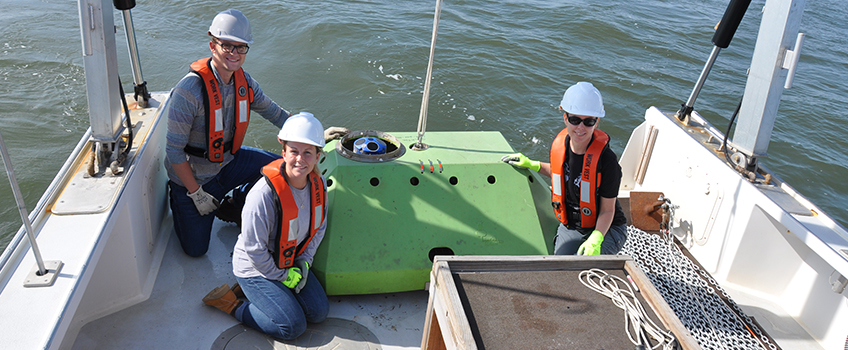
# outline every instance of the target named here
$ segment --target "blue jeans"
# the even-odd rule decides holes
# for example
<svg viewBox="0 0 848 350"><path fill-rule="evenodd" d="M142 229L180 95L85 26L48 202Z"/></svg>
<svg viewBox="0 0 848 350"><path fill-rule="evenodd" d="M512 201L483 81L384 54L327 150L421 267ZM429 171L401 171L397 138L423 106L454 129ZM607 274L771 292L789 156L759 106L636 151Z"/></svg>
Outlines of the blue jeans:
<svg viewBox="0 0 848 350"><path fill-rule="evenodd" d="M202 185L204 191L220 200L230 191L236 189L233 193L234 204L240 208L244 206L244 199L252 184L261 177L261 168L274 160L281 158L281 156L267 151L255 148L242 146L234 156L233 160L225 166L221 170L213 179ZM213 222L215 218L215 212L201 216L197 210L191 198L187 196L187 189L169 180L170 194L170 202L176 234L185 253L190 256L197 257L204 255L208 249Z"/></svg>
<svg viewBox="0 0 848 350"><path fill-rule="evenodd" d="M588 238L591 233L584 235L580 231L567 228L561 222L557 230L557 234L554 240L554 255L572 255L576 254L581 244ZM601 254L606 255L614 255L618 253L624 245L627 239L626 232L627 232L626 225L613 225L608 230L601 245Z"/></svg>
<svg viewBox="0 0 848 350"><path fill-rule="evenodd" d="M278 281L265 279L264 277L236 278L248 300L235 314L236 319L248 326L280 339L289 340L296 338L305 332L308 323L320 323L328 316L329 306L328 299L320 283L310 270L306 284L300 293L296 293Z"/></svg>

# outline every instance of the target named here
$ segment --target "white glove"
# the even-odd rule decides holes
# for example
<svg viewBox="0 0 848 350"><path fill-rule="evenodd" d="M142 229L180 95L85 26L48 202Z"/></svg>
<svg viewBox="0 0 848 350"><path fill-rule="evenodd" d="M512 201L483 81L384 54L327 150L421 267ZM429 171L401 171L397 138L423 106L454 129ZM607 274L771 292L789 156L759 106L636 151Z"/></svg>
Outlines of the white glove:
<svg viewBox="0 0 848 350"><path fill-rule="evenodd" d="M192 199L200 215L206 215L210 213L219 207L219 201L213 196L209 194L203 190L202 185L193 193L187 193L187 196Z"/></svg>
<svg viewBox="0 0 848 350"><path fill-rule="evenodd" d="M302 277L301 279L294 289L295 293L299 293L306 284L309 273L308 268L309 270L309 264L304 260L296 260L295 263L296 266L299 267L302 273Z"/></svg>
<svg viewBox="0 0 848 350"><path fill-rule="evenodd" d="M346 128L342 127L329 127L324 131L325 143L342 137L350 132L350 130Z"/></svg>

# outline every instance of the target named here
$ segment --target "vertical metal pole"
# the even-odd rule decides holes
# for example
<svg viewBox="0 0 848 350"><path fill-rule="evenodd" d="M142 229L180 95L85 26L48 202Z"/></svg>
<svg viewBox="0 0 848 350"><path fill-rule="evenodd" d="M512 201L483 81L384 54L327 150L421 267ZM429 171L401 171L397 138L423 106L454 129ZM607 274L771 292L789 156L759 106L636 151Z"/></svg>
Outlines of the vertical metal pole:
<svg viewBox="0 0 848 350"><path fill-rule="evenodd" d="M126 33L128 49L130 54L131 62L131 66L135 83L140 84L143 80L140 62L138 55L136 40L132 18L130 10L122 10L122 17L124 22Z"/></svg>
<svg viewBox="0 0 848 350"><path fill-rule="evenodd" d="M126 32L127 44L131 62L131 69L133 73L134 81L134 85L136 88L136 100L140 106L138 107L146 108L149 96L146 87L146 83L143 79L143 77L137 45L131 11L128 9L122 11L122 16ZM141 88L144 91L137 91ZM137 96L141 94L141 98Z"/></svg>
<svg viewBox="0 0 848 350"><path fill-rule="evenodd" d="M38 268L38 274L43 275L47 273L42 257L38 248L25 205L15 175L7 149L1 133L0 134L0 152L4 161L5 167L19 211L22 220L25 226L27 234L31 244Z"/></svg>
<svg viewBox="0 0 848 350"><path fill-rule="evenodd" d="M414 150L423 150L427 148L427 145L422 142L426 128L426 124L428 109L429 95L432 76L432 70L434 59L434 54L440 16L442 4L442 0L436 0L436 4L430 51L425 81L421 107L417 131L418 137L418 142L411 148Z"/></svg>

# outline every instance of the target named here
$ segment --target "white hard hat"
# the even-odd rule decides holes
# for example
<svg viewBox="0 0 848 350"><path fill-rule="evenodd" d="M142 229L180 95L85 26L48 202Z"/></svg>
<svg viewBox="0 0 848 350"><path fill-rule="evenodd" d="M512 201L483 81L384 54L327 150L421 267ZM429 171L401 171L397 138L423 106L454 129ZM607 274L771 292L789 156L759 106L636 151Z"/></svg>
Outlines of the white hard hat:
<svg viewBox="0 0 848 350"><path fill-rule="evenodd" d="M312 113L307 112L301 112L288 118L278 134L278 139L282 141L299 142L324 148L325 144L324 131L322 124Z"/></svg>
<svg viewBox="0 0 848 350"><path fill-rule="evenodd" d="M578 115L596 117L600 118L605 116L605 112L602 97L598 89L588 82L579 82L567 89L563 96L560 106L563 110L571 114Z"/></svg>
<svg viewBox="0 0 848 350"><path fill-rule="evenodd" d="M213 36L220 39L231 41L241 42L249 44L253 43L250 25L248 19L239 10L233 9L228 9L217 14L210 25L208 33Z"/></svg>

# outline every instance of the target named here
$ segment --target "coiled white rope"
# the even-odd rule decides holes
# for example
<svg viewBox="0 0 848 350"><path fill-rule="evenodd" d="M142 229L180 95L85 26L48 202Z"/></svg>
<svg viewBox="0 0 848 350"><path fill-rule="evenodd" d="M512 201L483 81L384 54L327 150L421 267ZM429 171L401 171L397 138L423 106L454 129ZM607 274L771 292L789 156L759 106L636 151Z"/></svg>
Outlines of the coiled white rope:
<svg viewBox="0 0 848 350"><path fill-rule="evenodd" d="M675 338L672 333L658 326L647 314L641 303L636 297L630 284L619 276L609 274L601 269L594 268L582 271L579 275L580 281L587 287L611 299L614 305L625 311L625 330L631 342L635 345L641 345L655 349L661 347L666 350L672 350ZM652 346L648 336L654 339L657 343Z"/></svg>

